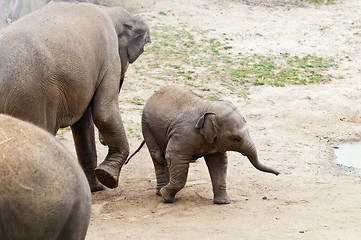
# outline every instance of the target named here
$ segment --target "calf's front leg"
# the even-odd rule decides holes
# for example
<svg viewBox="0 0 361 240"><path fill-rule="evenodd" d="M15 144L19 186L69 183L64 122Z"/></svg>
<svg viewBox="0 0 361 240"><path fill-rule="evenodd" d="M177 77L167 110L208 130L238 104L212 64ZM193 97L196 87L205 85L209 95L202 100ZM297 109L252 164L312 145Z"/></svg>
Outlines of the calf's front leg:
<svg viewBox="0 0 361 240"><path fill-rule="evenodd" d="M226 182L227 166L228 162L226 153L217 153L209 155L208 155L204 157L206 161L211 178L213 189L214 196L213 201L216 204L228 204L232 201L231 200L226 191Z"/></svg>
<svg viewBox="0 0 361 240"><path fill-rule="evenodd" d="M187 178L190 160L189 159L177 154L167 152L166 156L166 160L168 165L169 173L170 176L169 183L160 190L160 194L161 194L165 201L165 202L170 203L174 202L176 193L182 189L185 186Z"/></svg>

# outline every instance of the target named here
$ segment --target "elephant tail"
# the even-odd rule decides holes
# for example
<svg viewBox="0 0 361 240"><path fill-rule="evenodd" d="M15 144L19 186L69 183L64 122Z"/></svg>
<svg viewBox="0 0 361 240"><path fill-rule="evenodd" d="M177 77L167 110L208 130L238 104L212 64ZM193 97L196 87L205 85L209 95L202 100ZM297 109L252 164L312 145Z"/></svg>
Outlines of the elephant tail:
<svg viewBox="0 0 361 240"><path fill-rule="evenodd" d="M144 145L145 144L145 140L144 139L136 151L126 160L124 164L126 165L133 156L137 154Z"/></svg>

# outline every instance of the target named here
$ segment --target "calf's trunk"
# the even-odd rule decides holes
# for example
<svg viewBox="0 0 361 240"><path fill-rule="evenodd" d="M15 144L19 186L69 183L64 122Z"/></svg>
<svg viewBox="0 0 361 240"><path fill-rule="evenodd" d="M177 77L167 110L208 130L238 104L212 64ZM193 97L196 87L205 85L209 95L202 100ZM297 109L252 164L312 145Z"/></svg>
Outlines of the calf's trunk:
<svg viewBox="0 0 361 240"><path fill-rule="evenodd" d="M251 140L246 146L243 150L240 151L241 154L246 156L254 167L259 170L265 172L272 173L276 175L278 175L280 172L277 170L273 168L267 166L263 164L259 161L257 151L253 142Z"/></svg>

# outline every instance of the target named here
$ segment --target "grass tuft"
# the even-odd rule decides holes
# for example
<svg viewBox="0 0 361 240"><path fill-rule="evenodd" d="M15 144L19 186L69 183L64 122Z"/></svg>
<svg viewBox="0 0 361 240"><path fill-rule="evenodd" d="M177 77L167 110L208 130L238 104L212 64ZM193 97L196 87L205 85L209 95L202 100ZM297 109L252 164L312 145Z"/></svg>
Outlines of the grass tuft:
<svg viewBox="0 0 361 240"><path fill-rule="evenodd" d="M288 53L284 53L277 55L261 55L257 54L249 55L245 55L241 53L236 54L232 53L232 39L225 34L222 35L222 40L207 37L209 31L189 30L164 25L162 26L156 26L151 30L152 42L146 50L150 55L154 56L155 61L144 69L144 73L152 69L159 68L163 71L157 70L156 74L161 74L164 79L168 77L177 81L184 81L184 85L191 85L203 92L206 88L210 93L207 98L217 98L216 91L212 91L207 85L209 83L219 82L219 85L224 86L228 89L230 94L236 94L243 97L249 86L257 86L268 85L282 87L289 85L297 85L327 83L336 77L328 73L330 69L338 66L333 58L325 58L309 54L302 56L293 56Z"/></svg>

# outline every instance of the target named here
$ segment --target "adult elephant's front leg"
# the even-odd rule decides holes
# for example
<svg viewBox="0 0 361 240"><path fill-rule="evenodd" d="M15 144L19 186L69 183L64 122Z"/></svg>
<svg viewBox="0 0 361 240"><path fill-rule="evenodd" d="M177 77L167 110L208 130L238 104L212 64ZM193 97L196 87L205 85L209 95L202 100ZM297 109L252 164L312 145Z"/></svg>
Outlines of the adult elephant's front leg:
<svg viewBox="0 0 361 240"><path fill-rule="evenodd" d="M96 178L94 171L97 165L97 156L95 143L94 130L94 125L93 125L91 108L88 108L80 120L71 126L74 141L79 162L82 167L87 178L92 192L103 190L104 188L99 182Z"/></svg>
<svg viewBox="0 0 361 240"><path fill-rule="evenodd" d="M101 108L93 109L93 117L95 125L96 125L108 146L109 151L105 159L95 170L96 176L101 183L110 188L116 188L118 185L120 171L129 154L129 146L125 131L120 114L118 104L116 103L110 104L109 108Z"/></svg>

